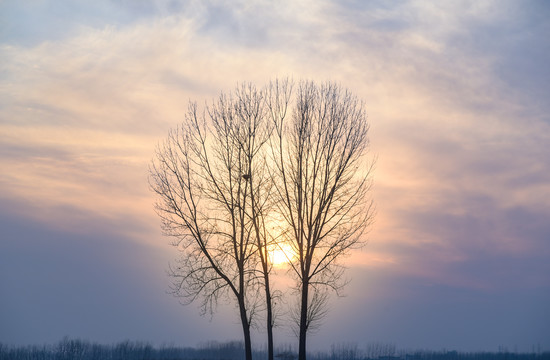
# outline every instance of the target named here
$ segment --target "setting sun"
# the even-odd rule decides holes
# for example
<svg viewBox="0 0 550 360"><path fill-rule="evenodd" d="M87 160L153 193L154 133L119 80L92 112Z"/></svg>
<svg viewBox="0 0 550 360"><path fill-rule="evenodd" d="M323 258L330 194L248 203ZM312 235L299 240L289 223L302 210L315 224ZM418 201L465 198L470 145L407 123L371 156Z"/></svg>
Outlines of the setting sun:
<svg viewBox="0 0 550 360"><path fill-rule="evenodd" d="M273 266L278 267L283 267L295 258L296 256L291 246L285 243L281 244L273 245L269 251L270 253L270 259Z"/></svg>

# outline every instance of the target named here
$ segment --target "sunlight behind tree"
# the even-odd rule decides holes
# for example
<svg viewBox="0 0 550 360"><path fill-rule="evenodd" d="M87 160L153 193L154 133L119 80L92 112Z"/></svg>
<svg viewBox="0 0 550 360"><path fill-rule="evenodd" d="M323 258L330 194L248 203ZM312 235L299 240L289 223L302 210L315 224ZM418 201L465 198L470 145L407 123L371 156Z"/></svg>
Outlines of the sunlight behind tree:
<svg viewBox="0 0 550 360"><path fill-rule="evenodd" d="M280 268L284 268L288 266L289 262L296 260L296 253L289 244L284 243L280 243L272 246L268 249L271 263L275 267Z"/></svg>

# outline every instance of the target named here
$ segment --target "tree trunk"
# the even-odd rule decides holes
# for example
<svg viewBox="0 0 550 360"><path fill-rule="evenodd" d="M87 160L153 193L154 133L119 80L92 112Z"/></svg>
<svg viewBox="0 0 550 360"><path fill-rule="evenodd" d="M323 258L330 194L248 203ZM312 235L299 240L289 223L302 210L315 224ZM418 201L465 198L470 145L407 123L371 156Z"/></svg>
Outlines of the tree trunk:
<svg viewBox="0 0 550 360"><path fill-rule="evenodd" d="M272 301L271 294L270 292L269 277L267 272L264 272L265 279L265 283L267 314L267 324L268 346L268 360L274 360L274 355L273 334L273 324Z"/></svg>
<svg viewBox="0 0 550 360"><path fill-rule="evenodd" d="M308 296L309 284L306 280L302 283L301 302L300 320L299 329L299 347L298 360L306 360L306 339L308 323L308 317L307 319L308 309Z"/></svg>
<svg viewBox="0 0 550 360"><path fill-rule="evenodd" d="M258 214L256 211L256 204L253 190L252 189L250 194L251 198L253 218L255 231L257 240L257 244L264 277L265 294L267 318L266 323L267 327L268 345L268 360L274 360L273 329L274 320L273 317L272 300L269 277L269 262L267 246L267 239L264 239L265 243L262 244L262 238L258 222ZM248 172L252 175L252 158L249 158L249 167ZM250 182L252 187L252 178L249 177Z"/></svg>
<svg viewBox="0 0 550 360"><path fill-rule="evenodd" d="M243 329L244 340L245 350L245 360L252 360L251 336L250 329L250 325L248 321L247 313L245 303L242 297L238 299L239 305L241 322Z"/></svg>

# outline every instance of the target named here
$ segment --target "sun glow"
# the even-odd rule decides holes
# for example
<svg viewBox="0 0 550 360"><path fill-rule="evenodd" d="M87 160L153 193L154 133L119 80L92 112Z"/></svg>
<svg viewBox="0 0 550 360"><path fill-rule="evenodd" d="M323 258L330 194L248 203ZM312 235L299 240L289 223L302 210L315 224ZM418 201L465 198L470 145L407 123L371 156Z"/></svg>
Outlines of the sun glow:
<svg viewBox="0 0 550 360"><path fill-rule="evenodd" d="M296 258L294 251L290 245L282 243L282 244L273 245L269 251L270 259L272 265L276 267L285 267L288 263Z"/></svg>

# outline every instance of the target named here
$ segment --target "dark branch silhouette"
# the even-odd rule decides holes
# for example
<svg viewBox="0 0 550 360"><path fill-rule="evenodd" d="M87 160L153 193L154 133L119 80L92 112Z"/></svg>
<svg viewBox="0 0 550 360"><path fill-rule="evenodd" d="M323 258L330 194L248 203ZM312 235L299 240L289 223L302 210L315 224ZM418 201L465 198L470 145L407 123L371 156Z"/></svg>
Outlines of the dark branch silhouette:
<svg viewBox="0 0 550 360"><path fill-rule="evenodd" d="M370 175L373 166L365 158L369 142L367 136L369 127L363 105L349 92L332 83L317 85L312 82L300 82L295 92L290 82L273 82L270 87L270 113L275 126L275 136L272 143L275 193L278 198L278 210L290 228L288 240L297 256L290 264L297 281L297 289L300 295L298 310L293 313L298 326L299 346L299 359L306 359L306 334L317 326L326 313L327 291L331 289L338 293L345 284L342 276L344 268L339 260L351 250L363 244L361 235L370 224L373 216L372 201L366 198L371 186ZM290 98L295 98L295 102L289 102Z"/></svg>
<svg viewBox="0 0 550 360"><path fill-rule="evenodd" d="M371 185L370 178L372 163L365 159L368 146L368 125L363 105L349 92L332 83L317 85L312 82L300 82L296 88L290 80L277 80L261 90L249 85L240 86L230 95L223 94L200 113L196 104L191 103L183 125L170 132L166 141L159 146L151 168L150 185L159 197L156 207L165 234L174 238L173 244L181 251L181 257L168 269L173 280L172 292L186 303L200 301L202 313L213 313L219 300L232 297L237 304L243 331L246 360L252 357L250 329L258 313L265 310L268 341L268 360L274 359L273 330L275 323L275 303L281 292L274 291L270 278L273 268L271 253L276 249L292 248L285 253L289 266L289 272L296 278L299 303L291 314L297 325L296 331L299 338L299 359L306 359L306 335L319 326L326 313L329 291L334 290L338 295L345 283L341 258L363 244L362 235L373 219L372 203L367 197Z"/></svg>
<svg viewBox="0 0 550 360"><path fill-rule="evenodd" d="M237 88L234 94L220 96L218 100L199 113L196 104L191 103L184 123L176 130L170 132L167 140L157 148L156 160L151 167L151 187L160 198L156 206L165 234L174 238L174 244L182 253L175 265L170 267L169 273L174 278L172 292L186 303L200 299L203 313L213 312L219 300L231 294L238 305L244 337L246 358L251 359L250 327L260 308L265 307L267 315L267 325L270 360L273 360L273 298L269 276L271 269L267 249L272 240L266 229L266 218L271 199L270 191L272 184L268 176L264 146L268 141L273 126L266 115L264 93L255 89L251 84ZM263 287L265 298L259 293Z"/></svg>

